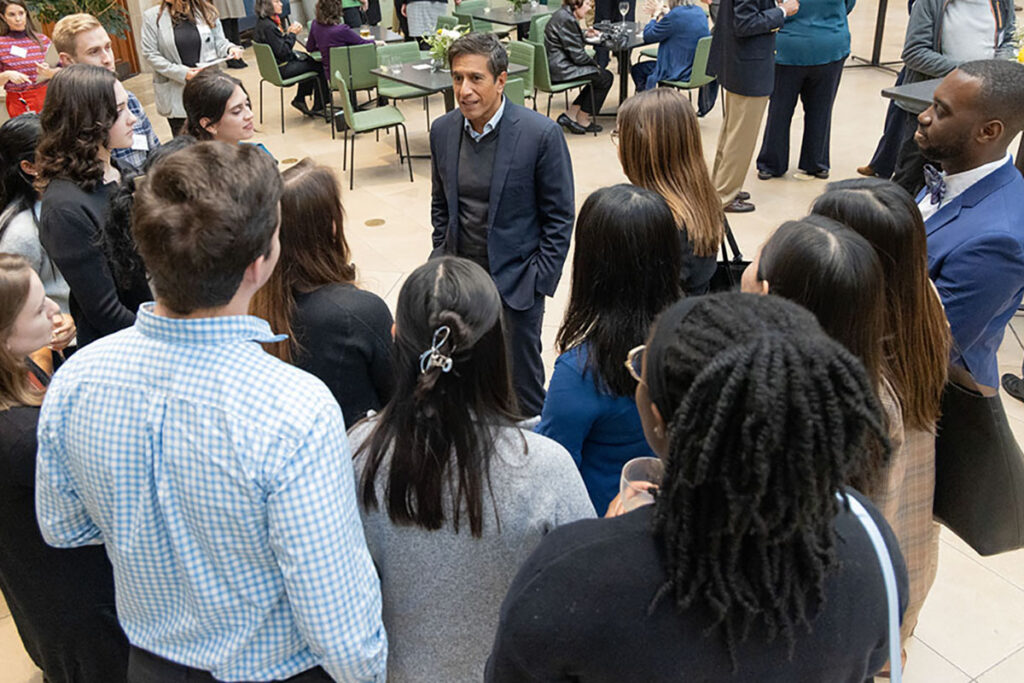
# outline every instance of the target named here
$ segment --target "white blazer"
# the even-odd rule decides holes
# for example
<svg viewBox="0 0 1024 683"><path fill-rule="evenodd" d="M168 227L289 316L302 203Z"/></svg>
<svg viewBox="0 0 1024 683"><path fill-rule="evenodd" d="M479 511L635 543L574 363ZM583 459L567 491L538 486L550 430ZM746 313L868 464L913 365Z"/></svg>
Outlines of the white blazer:
<svg viewBox="0 0 1024 683"><path fill-rule="evenodd" d="M186 114L183 105L182 95L187 73L192 67L183 65L175 44L173 25L170 14L166 8L161 12L164 2L145 10L143 17L142 50L144 56L154 69L154 91L157 110L160 115L169 118L184 118ZM211 29L210 36L218 58L226 57L231 49L237 47L225 38L219 18Z"/></svg>

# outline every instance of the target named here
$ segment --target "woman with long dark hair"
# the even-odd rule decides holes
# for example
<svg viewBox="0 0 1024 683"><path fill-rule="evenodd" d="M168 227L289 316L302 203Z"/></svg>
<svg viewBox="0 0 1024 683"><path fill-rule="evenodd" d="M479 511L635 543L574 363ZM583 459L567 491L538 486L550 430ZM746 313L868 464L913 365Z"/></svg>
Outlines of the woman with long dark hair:
<svg viewBox="0 0 1024 683"><path fill-rule="evenodd" d="M543 535L558 525L594 514L579 474L565 449L547 438L518 428L502 326L502 301L489 273L471 261L450 256L431 260L411 273L399 293L395 326L396 392L379 415L355 426L350 434L367 543L381 577L384 622L389 636L388 681L480 681L488 651L485 635L495 629L500 602L515 572Z"/></svg>
<svg viewBox="0 0 1024 683"><path fill-rule="evenodd" d="M624 184L598 190L587 199L578 215L569 303L555 343L559 353L536 431L561 443L575 459L596 511L603 513L618 490L620 473L624 464L635 457L651 457L633 397L634 383L621 362L629 350L642 343L653 320L661 311L680 297L679 278L681 251L675 217L661 196L636 186Z"/></svg>
<svg viewBox="0 0 1024 683"><path fill-rule="evenodd" d="M949 327L939 298L929 278L925 226L913 198L898 185L881 179L854 179L834 183L813 203L813 212L843 222L870 242L880 259L885 290L882 348L886 363L886 376L900 407L905 436L901 447L894 452L883 484L872 498L895 532L906 562L910 581L910 600L901 628L904 641L912 635L923 603L936 576L938 556L938 525L932 520L935 480L935 437L943 389L946 383L951 340Z"/></svg>
<svg viewBox="0 0 1024 683"><path fill-rule="evenodd" d="M48 296L57 303L61 311L66 313L69 309L69 286L40 242L38 221L41 204L39 194L33 184L36 176L35 156L40 134L39 115L28 113L6 121L0 127L0 205L0 252L19 254L27 259L41 279Z"/></svg>
<svg viewBox="0 0 1024 683"><path fill-rule="evenodd" d="M223 72L206 69L188 82L183 91L183 100L186 116L183 132L200 141L214 140L231 144L237 144L251 138L254 133L254 118L249 97L241 81Z"/></svg>
<svg viewBox="0 0 1024 683"><path fill-rule="evenodd" d="M47 87L46 81L55 72L45 64L45 56L51 44L48 36L38 33L24 0L6 0L0 4L0 81L6 92L5 100L8 113L12 119L26 112L41 112Z"/></svg>
<svg viewBox="0 0 1024 683"><path fill-rule="evenodd" d="M30 360L30 355L52 343L59 308L45 293L42 283L28 262L20 256L0 252L0 587L26 651L48 683L88 683L94 681L125 681L127 673L128 643L118 624L115 608L112 570L103 546L63 549L52 548L43 541L36 518L34 497L37 425L42 398L50 375Z"/></svg>
<svg viewBox="0 0 1024 683"><path fill-rule="evenodd" d="M742 276L742 290L749 293L774 294L798 303L813 313L825 332L841 343L862 362L882 401L893 449L897 451L903 440L902 419L886 377L886 359L883 353L882 341L885 331L884 286L882 271L878 256L869 242L844 224L822 216L812 215L803 219L784 223L765 242ZM880 491L888 464L888 451L875 450L865 470L856 473L848 483L866 495L871 496Z"/></svg>
<svg viewBox="0 0 1024 683"><path fill-rule="evenodd" d="M356 286L356 272L344 234L340 193L334 171L307 158L283 172L284 189L281 201L280 253L276 268L267 283L255 295L250 306L251 313L268 321L275 332L289 335L288 340L265 345L270 353L315 375L327 385L339 403L347 425L353 425L371 411L377 411L393 396L395 379L392 361L392 317L385 302L378 296Z"/></svg>
<svg viewBox="0 0 1024 683"><path fill-rule="evenodd" d="M41 121L41 133L36 160L36 186L42 193L39 231L41 243L66 279L70 288L70 311L78 326L78 346L83 346L98 338L133 324L138 305L153 298L144 278L134 281L128 289L120 287L113 278L110 265L99 243L109 212L110 196L121 180L121 173L111 160L110 149L131 147L135 118L127 108L127 93L113 73L101 67L77 64L60 70L50 85Z"/></svg>
<svg viewBox="0 0 1024 683"><path fill-rule="evenodd" d="M680 280L684 294L706 294L716 268L717 254L724 236L724 214L704 159L698 119L686 97L672 88L656 88L629 98L620 108L617 119L617 131L612 138L618 142L618 152L623 171L631 183L660 194L667 202L675 217L683 252Z"/></svg>
<svg viewBox="0 0 1024 683"><path fill-rule="evenodd" d="M301 24L294 22L287 26L282 23L282 0L256 0L254 4L254 12L258 18L253 35L254 41L268 45L271 49L278 64L281 76L287 79L306 73L316 73L317 79L301 81L297 86L295 98L290 102L292 106L307 116L323 115L323 97L328 91L321 64L312 59L307 53L294 52L297 34L302 30ZM314 96L312 110L307 105L306 98L310 95Z"/></svg>
<svg viewBox="0 0 1024 683"><path fill-rule="evenodd" d="M683 299L661 315L646 341L628 360L637 380L636 399L648 441L666 467L653 504L611 519L580 521L547 535L519 572L504 603L486 678L490 681L813 681L817 683L861 683L880 669L888 658L887 592L873 544L849 505L855 501L864 507L881 532L894 567L900 596L905 602L906 578L897 544L880 513L845 484L871 451L886 448L882 413L871 381L856 358L822 331L811 313L784 299L729 293Z"/></svg>

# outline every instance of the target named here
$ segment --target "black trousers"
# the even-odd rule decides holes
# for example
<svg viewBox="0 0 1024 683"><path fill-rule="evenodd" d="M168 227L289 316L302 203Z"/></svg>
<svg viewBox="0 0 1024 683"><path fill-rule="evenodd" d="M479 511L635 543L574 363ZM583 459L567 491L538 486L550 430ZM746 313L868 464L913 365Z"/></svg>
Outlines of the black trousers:
<svg viewBox="0 0 1024 683"><path fill-rule="evenodd" d="M901 109L902 140L892 180L910 193L912 197L916 196L925 185L923 168L925 160L914 138L914 134L918 128L917 114L912 114Z"/></svg>
<svg viewBox="0 0 1024 683"><path fill-rule="evenodd" d="M589 84L580 90L579 94L571 104L579 106L581 110L593 116L597 115L601 110L608 93L612 87L614 76L609 70L603 68L596 72L584 77L569 80L588 80ZM591 90L594 94L592 106ZM592 107L597 111L591 111Z"/></svg>
<svg viewBox="0 0 1024 683"><path fill-rule="evenodd" d="M761 149L756 162L758 170L777 176L783 175L788 169L790 149L790 131L798 98L802 103L804 112L804 127L798 166L800 170L810 173L830 170L830 135L832 111L845 59L841 59L824 65L798 66L776 64L774 89L769 102L767 120Z"/></svg>
<svg viewBox="0 0 1024 683"><path fill-rule="evenodd" d="M594 17L595 23L605 20L614 21L622 21L622 16L619 12L618 7L620 0L595 0L594 7ZM610 54L608 49L599 46L595 48L595 59L600 66L606 67L610 60ZM636 0L628 0L629 4L629 10L626 16L626 21L635 21Z"/></svg>
<svg viewBox="0 0 1024 683"><path fill-rule="evenodd" d="M168 660L142 649L132 646L129 654L128 673L128 683L215 683L219 682L209 672L185 666ZM286 683L330 683L334 680L320 667L316 667L286 679Z"/></svg>
<svg viewBox="0 0 1024 683"><path fill-rule="evenodd" d="M343 23L354 29L358 30L364 23L362 11L360 7L349 7L343 9Z"/></svg>
<svg viewBox="0 0 1024 683"><path fill-rule="evenodd" d="M902 141L904 121L903 112L895 103L895 101L890 100L885 117L882 136L869 163L876 175L886 179L891 178L895 170L897 160ZM904 69L899 72L895 84L897 86L902 84L906 73Z"/></svg>
<svg viewBox="0 0 1024 683"><path fill-rule="evenodd" d="M236 45L241 45L239 26L239 18L222 18L220 19L225 38L230 42Z"/></svg>
<svg viewBox="0 0 1024 683"><path fill-rule="evenodd" d="M177 137L183 134L183 130L186 119L184 118L174 118L168 117L167 119L171 132L172 137Z"/></svg>
<svg viewBox="0 0 1024 683"><path fill-rule="evenodd" d="M524 416L531 417L541 414L545 396L544 383L544 370L541 354L541 333L545 304L545 296L538 295L532 307L524 311L515 311L505 305L504 309L505 335L513 378L513 383L519 404L520 411Z"/></svg>
<svg viewBox="0 0 1024 683"><path fill-rule="evenodd" d="M322 93L328 91L322 64L311 59L299 59L290 60L279 67L282 78L291 78L306 73L315 73L317 78L303 81L297 84L295 100L303 100L308 96L312 94L314 98L313 110L322 109L324 105Z"/></svg>

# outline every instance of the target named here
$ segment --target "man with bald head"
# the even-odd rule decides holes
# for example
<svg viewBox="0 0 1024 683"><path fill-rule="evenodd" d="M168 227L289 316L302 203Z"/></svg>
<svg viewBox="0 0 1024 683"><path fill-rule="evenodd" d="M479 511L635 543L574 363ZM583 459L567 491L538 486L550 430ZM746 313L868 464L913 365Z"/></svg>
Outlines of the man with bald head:
<svg viewBox="0 0 1024 683"><path fill-rule="evenodd" d="M996 354L1006 327L1024 296L1024 179L1014 165L1007 147L1024 126L1024 65L1006 60L981 60L964 63L945 77L936 89L931 106L919 115L915 140L926 160L938 166L925 165L927 184L917 201L926 225L929 273L939 292L951 326L953 341L951 379L988 395L994 395L999 382Z"/></svg>

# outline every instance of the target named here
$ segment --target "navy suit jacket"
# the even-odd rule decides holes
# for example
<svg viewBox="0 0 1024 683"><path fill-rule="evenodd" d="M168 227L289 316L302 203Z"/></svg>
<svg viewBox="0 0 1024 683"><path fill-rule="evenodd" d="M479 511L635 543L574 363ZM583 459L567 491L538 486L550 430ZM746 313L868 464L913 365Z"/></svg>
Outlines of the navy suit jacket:
<svg viewBox="0 0 1024 683"><path fill-rule="evenodd" d="M708 71L715 75L723 88L737 94L750 97L770 96L774 86L774 71L775 33L785 24L785 13L776 6L775 0L722 0L717 16L709 58Z"/></svg>
<svg viewBox="0 0 1024 683"><path fill-rule="evenodd" d="M574 218L574 191L571 161L564 137L559 127L548 118L507 100L500 123L489 197L487 243L490 272L505 304L513 310L527 310L534 305L538 296L552 296L557 286L569 246ZM465 118L456 108L434 122L430 134L432 162L432 197L433 255L457 254L459 235L458 194L458 163Z"/></svg>
<svg viewBox="0 0 1024 683"><path fill-rule="evenodd" d="M951 328L954 344L951 361L956 365L966 368L980 385L997 387L999 383L996 353L1008 323L1024 296L1024 178L1010 161L976 183L933 214L926 222L929 273L942 299Z"/></svg>

